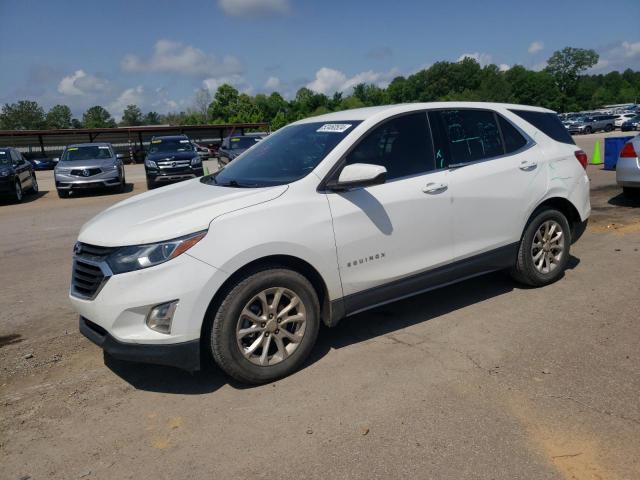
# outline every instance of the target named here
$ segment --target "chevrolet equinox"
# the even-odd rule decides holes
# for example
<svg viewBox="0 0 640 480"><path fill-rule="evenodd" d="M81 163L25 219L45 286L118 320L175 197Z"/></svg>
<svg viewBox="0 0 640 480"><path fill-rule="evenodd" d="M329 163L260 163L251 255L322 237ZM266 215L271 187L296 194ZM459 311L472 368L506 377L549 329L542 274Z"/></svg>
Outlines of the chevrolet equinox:
<svg viewBox="0 0 640 480"><path fill-rule="evenodd" d="M234 379L249 383L266 383L299 369L314 346L321 321L330 327L349 315L448 284L496 270L509 270L516 281L538 288L561 279L569 258L571 244L582 234L591 210L585 153L578 149L554 112L536 107L488 103L447 102L397 105L349 110L301 120L283 128L252 147L218 172L129 198L104 211L84 225L75 244L70 299L80 315L80 331L115 358L175 366L194 372L209 358Z"/></svg>

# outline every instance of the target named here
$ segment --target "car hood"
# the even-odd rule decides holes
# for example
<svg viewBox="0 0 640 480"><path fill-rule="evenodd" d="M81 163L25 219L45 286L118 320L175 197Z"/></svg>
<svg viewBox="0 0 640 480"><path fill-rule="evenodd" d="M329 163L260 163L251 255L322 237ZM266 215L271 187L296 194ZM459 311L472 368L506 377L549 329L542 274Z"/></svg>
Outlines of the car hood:
<svg viewBox="0 0 640 480"><path fill-rule="evenodd" d="M191 159L197 156L197 152L193 151L189 151L185 152L167 152L149 153L146 158L153 161L169 160L184 160Z"/></svg>
<svg viewBox="0 0 640 480"><path fill-rule="evenodd" d="M85 243L103 246L115 246L136 245L167 240L207 229L210 223L220 215L272 200L283 194L287 189L287 185L262 188L238 188L215 186L202 183L199 178L167 186L132 197L116 204L99 214L84 225L80 232L78 240Z"/></svg>
<svg viewBox="0 0 640 480"><path fill-rule="evenodd" d="M116 162L116 158L109 158L105 159L78 160L74 161L59 161L56 165L60 168L78 169L93 168L104 168L111 167Z"/></svg>

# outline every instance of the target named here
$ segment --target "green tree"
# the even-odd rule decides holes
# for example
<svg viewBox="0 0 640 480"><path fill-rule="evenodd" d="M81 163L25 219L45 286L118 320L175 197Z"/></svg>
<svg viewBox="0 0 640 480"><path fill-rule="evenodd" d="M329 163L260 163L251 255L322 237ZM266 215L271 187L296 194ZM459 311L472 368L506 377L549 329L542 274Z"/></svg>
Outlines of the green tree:
<svg viewBox="0 0 640 480"><path fill-rule="evenodd" d="M561 103L563 107L567 105L568 101L568 97L575 93L580 75L582 73L596 64L599 60L599 56L594 50L569 47L565 47L564 49L554 52L547 62L546 71L552 75L561 94Z"/></svg>
<svg viewBox="0 0 640 480"><path fill-rule="evenodd" d="M0 115L0 125L3 130L24 130L41 129L45 127L45 114L43 109L36 101L21 100L16 103L3 105Z"/></svg>
<svg viewBox="0 0 640 480"><path fill-rule="evenodd" d="M274 117L271 121L270 124L272 130L274 131L285 126L287 122L284 112L280 111Z"/></svg>
<svg viewBox="0 0 640 480"><path fill-rule="evenodd" d="M157 125L162 123L161 120L160 116L157 112L153 111L149 111L143 118L142 123L145 125Z"/></svg>
<svg viewBox="0 0 640 480"><path fill-rule="evenodd" d="M113 119L111 115L104 107L98 105L90 108L83 114L83 124L85 128L112 128L116 126L115 120Z"/></svg>
<svg viewBox="0 0 640 480"><path fill-rule="evenodd" d="M137 126L143 124L143 116L142 112L138 106L133 104L129 104L125 109L123 113L121 124L123 126Z"/></svg>
<svg viewBox="0 0 640 480"><path fill-rule="evenodd" d="M235 114L237 107L239 92L233 86L226 84L222 84L217 90L214 96L214 99L209 106L208 111L208 117L214 121L214 123L227 123L231 117Z"/></svg>
<svg viewBox="0 0 640 480"><path fill-rule="evenodd" d="M72 114L70 108L66 105L54 105L47 113L46 118L46 122L47 128L54 129L64 129L71 128L72 122Z"/></svg>

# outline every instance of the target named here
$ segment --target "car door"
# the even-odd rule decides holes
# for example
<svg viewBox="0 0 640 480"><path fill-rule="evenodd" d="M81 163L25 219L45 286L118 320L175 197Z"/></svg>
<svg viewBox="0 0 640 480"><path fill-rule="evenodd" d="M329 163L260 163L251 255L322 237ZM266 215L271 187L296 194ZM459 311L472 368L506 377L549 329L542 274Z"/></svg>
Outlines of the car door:
<svg viewBox="0 0 640 480"><path fill-rule="evenodd" d="M346 156L343 164L364 163L382 165L387 169L387 181L383 184L341 192L327 193L333 220L337 254L344 295L348 297L365 292L372 294L365 304L380 303L391 297L402 296L394 292L382 291L381 286L401 281L419 273L446 263L452 256L450 214L450 195L447 187L448 171L435 169L432 145L425 111L392 118L373 128ZM357 302L347 307L348 313L358 309Z"/></svg>
<svg viewBox="0 0 640 480"><path fill-rule="evenodd" d="M11 155L14 166L14 169L23 189L29 188L31 185L30 171L28 165L28 163L17 150L11 150Z"/></svg>
<svg viewBox="0 0 640 480"><path fill-rule="evenodd" d="M530 209L546 192L547 182L546 171L540 148L523 132L503 117L492 111L479 109L435 110L429 113L437 154L444 157L444 163L450 167L449 185L451 193L453 225L452 232L455 259L458 260L511 246L518 242L522 233L522 226Z"/></svg>

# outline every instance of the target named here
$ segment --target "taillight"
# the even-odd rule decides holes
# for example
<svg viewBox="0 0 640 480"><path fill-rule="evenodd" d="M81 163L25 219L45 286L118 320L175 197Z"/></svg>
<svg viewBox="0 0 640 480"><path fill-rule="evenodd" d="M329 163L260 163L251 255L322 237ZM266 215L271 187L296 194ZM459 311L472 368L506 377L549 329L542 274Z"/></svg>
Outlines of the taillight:
<svg viewBox="0 0 640 480"><path fill-rule="evenodd" d="M580 163L585 170L586 170L588 162L588 159L586 153L582 150L578 150L574 152L576 158Z"/></svg>
<svg viewBox="0 0 640 480"><path fill-rule="evenodd" d="M623 147L620 153L620 158L633 158L637 157L637 153L636 153L632 142L627 142Z"/></svg>

